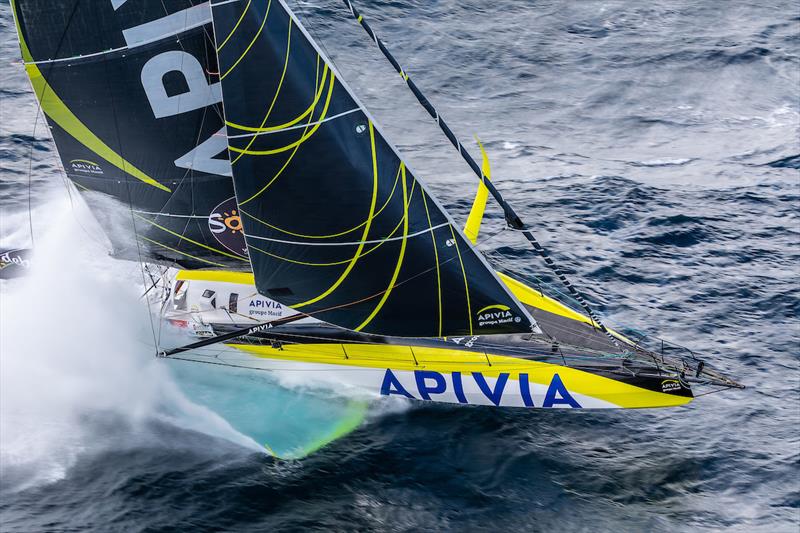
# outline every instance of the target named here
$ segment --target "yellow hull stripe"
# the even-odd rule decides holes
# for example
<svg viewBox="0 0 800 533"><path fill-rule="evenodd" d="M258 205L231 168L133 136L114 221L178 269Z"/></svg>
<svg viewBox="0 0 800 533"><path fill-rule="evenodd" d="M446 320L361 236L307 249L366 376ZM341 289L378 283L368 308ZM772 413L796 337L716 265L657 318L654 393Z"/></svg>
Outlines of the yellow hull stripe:
<svg viewBox="0 0 800 533"><path fill-rule="evenodd" d="M254 278L252 272L223 271L208 270L180 270L176 276L175 280L219 282L247 285L254 285Z"/></svg>
<svg viewBox="0 0 800 533"><path fill-rule="evenodd" d="M414 347L413 352L409 346L358 344L285 344L279 349L261 345L230 344L230 346L260 358L289 361L312 364L323 364L374 369L388 368L399 371L429 370L444 373L459 372L463 373L480 372L487 377L496 377L501 373L509 373L509 379L519 380L519 373L526 373L530 382L545 385L551 382L553 375L557 372L569 391L605 401L624 408L662 407L683 405L690 402L692 398L656 392L587 372L564 366L504 356L442 348Z"/></svg>

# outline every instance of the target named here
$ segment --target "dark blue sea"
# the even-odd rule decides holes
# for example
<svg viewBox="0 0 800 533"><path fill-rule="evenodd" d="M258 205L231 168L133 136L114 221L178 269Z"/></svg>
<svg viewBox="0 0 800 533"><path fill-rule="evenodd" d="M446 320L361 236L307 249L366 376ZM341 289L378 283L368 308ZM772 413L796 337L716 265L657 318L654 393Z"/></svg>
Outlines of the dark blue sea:
<svg viewBox="0 0 800 533"><path fill-rule="evenodd" d="M188 399L154 359L150 328L132 291L142 284L138 266L113 261L97 250L102 234L74 223L84 206L66 190L55 149L24 74L8 2L0 4L0 249L29 245L33 226L40 280L3 282L0 292L0 531L665 531L800 532L800 5L794 0L752 1L672 0L641 2L602 0L389 1L361 0L359 8L471 151L477 134L491 154L493 179L607 320L685 344L748 387L704 396L684 408L634 411L516 410L377 402L356 430L302 460L276 460L240 440L221 417ZM476 180L338 0L292 0L291 4L412 164L459 221L466 219ZM481 246L502 267L532 275L546 274L538 256L512 231L504 231ZM501 212L491 207L484 229L487 235L502 227ZM278 401L260 406L266 414L286 407Z"/></svg>

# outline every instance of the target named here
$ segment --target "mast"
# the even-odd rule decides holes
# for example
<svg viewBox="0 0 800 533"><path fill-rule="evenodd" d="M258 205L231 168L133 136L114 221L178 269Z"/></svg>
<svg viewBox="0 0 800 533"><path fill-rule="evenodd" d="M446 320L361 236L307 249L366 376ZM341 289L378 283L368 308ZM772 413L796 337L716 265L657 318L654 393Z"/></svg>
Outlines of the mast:
<svg viewBox="0 0 800 533"><path fill-rule="evenodd" d="M505 219L509 227L520 232L527 239L534 249L543 259L545 263L554 273L599 329L614 339L605 326L591 308L582 294L566 277L563 271L553 260L531 232L514 209L505 199L489 178L485 176L480 166L469 153L439 113L383 43L377 36L363 16L355 7L350 0L343 0L353 17L376 44L384 56L403 79L420 104L437 123L442 131L464 160L492 195L504 212Z"/></svg>

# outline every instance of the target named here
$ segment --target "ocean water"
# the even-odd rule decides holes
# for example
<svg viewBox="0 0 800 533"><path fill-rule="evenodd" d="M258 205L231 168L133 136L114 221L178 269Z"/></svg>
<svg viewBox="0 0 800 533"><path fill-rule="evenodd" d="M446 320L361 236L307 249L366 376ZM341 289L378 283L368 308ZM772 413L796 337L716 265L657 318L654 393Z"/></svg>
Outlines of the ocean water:
<svg viewBox="0 0 800 533"><path fill-rule="evenodd" d="M553 254L609 320L682 342L749 387L701 397L687 407L665 410L586 412L501 410L416 403L372 406L368 419L353 432L303 460L277 461L261 452L218 415L188 400L152 356L148 319L136 295L138 267L104 258L101 235L66 191L53 147L21 67L8 3L0 5L0 246L28 246L31 226L41 255L34 280L0 286L0 531L325 530L719 531L797 531L800 527L800 311L800 9L795 1L729 2L669 0L662 2L496 0L379 2L363 0L358 6L465 143L478 134L492 158L494 179ZM474 178L337 0L292 1L292 5L396 143L457 218L464 219L475 187ZM502 232L482 246L499 265L529 274L544 274L540 261L513 232ZM488 210L486 233L503 226L498 209Z"/></svg>

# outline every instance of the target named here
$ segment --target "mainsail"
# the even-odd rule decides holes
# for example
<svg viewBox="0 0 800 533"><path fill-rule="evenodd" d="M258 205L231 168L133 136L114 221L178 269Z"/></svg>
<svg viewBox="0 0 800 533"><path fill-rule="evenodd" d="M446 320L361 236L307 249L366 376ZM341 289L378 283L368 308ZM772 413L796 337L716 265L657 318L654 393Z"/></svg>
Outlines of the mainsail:
<svg viewBox="0 0 800 533"><path fill-rule="evenodd" d="M67 176L76 184L113 243L115 255L121 258L165 262L187 268L232 268L246 270L250 268L231 181L223 121L209 3L189 0L111 0L93 1L11 0L25 67L51 130Z"/></svg>
<svg viewBox="0 0 800 533"><path fill-rule="evenodd" d="M452 220L409 169L282 0L216 1L212 9L233 179L258 292L318 318L357 331L405 336L433 337L531 331L537 326L526 310L504 286Z"/></svg>

